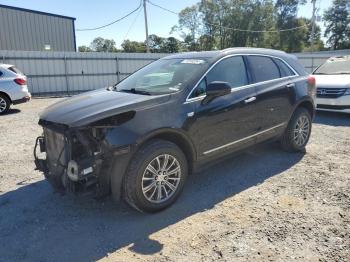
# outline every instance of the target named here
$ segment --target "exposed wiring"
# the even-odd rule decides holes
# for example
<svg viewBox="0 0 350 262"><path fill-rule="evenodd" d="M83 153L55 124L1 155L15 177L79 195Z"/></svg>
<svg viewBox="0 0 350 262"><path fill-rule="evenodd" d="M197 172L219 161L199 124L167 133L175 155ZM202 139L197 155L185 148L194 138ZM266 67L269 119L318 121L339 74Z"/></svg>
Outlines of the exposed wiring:
<svg viewBox="0 0 350 262"><path fill-rule="evenodd" d="M142 4L141 0L140 1L140 2L137 8L136 8L127 14L120 18L119 18L116 20L102 26L97 27L93 28L76 29L76 31L92 31L101 29L112 25L126 18L131 15L137 11L141 9L142 5Z"/></svg>
<svg viewBox="0 0 350 262"><path fill-rule="evenodd" d="M301 28L308 28L309 24L307 24L300 26L292 28L287 29L273 30L250 30L235 28L217 25L218 24L205 23L207 24L216 27L218 27L230 30L243 32L260 33L277 33L281 32L292 31L297 30ZM179 13L168 9L152 2L149 0L147 0L148 3L163 10L176 15L179 15Z"/></svg>

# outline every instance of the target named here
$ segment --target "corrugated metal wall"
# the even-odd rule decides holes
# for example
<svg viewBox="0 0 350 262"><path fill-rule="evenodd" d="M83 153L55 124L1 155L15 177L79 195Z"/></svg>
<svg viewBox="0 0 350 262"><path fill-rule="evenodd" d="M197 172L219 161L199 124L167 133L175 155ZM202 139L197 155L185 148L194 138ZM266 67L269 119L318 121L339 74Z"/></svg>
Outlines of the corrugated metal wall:
<svg viewBox="0 0 350 262"><path fill-rule="evenodd" d="M113 85L145 65L169 54L123 53L86 53L64 52L52 52L0 51L0 63L14 64L27 75L29 88L32 93L38 96L53 95L61 95L72 94ZM310 72L331 56L350 55L350 49L341 51L329 52L299 53L295 54L299 60L306 68Z"/></svg>
<svg viewBox="0 0 350 262"><path fill-rule="evenodd" d="M48 95L73 94L112 85L134 72L145 65L158 59L166 55L166 54L126 53L86 53L64 52L6 51L0 51L0 63L4 63L16 65L22 71L27 75L29 88L33 95Z"/></svg>
<svg viewBox="0 0 350 262"><path fill-rule="evenodd" d="M44 50L45 45L50 45L52 51L76 51L75 42L74 19L56 15L45 14L38 12L23 11L23 9L0 6L0 50L15 50L38 51Z"/></svg>

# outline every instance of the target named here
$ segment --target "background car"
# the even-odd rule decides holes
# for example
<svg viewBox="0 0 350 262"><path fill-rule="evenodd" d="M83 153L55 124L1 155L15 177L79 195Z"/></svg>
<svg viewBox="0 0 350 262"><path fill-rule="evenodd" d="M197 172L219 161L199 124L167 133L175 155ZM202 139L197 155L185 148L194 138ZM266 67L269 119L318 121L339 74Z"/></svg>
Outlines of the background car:
<svg viewBox="0 0 350 262"><path fill-rule="evenodd" d="M3 114L7 112L12 104L17 104L26 102L31 99L31 95L28 90L27 83L27 79L25 75L19 70L15 66L6 64L0 64L0 114Z"/></svg>
<svg viewBox="0 0 350 262"><path fill-rule="evenodd" d="M345 112L350 113L350 56L343 56L341 57L333 57L329 59L323 64L316 69L313 74L316 80L317 94L316 102L318 110L325 110L330 111Z"/></svg>

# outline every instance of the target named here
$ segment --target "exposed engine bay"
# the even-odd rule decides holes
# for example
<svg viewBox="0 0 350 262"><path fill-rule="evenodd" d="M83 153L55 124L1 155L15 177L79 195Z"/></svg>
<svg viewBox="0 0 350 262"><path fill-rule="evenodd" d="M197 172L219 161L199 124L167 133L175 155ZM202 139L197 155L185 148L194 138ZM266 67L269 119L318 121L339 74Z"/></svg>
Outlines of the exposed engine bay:
<svg viewBox="0 0 350 262"><path fill-rule="evenodd" d="M94 192L97 196L107 194L108 189L108 175L110 171L112 159L115 154L115 149L109 142L105 140L106 134L110 129L121 124L135 116L133 111L97 121L89 125L79 128L70 128L65 125L42 120L38 121L43 128L43 135L37 138L34 150L34 157L37 168L43 172L48 180L57 191L65 191L77 193L90 192ZM123 153L123 150L118 151Z"/></svg>

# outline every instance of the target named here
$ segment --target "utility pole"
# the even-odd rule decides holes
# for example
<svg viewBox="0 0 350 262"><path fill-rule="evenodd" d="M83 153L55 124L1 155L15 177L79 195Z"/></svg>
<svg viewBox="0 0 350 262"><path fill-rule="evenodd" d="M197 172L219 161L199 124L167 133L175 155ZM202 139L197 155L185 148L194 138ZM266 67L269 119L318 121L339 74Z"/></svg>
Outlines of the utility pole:
<svg viewBox="0 0 350 262"><path fill-rule="evenodd" d="M312 14L312 23L311 40L311 53L315 52L314 51L314 41L315 29L315 25L316 19L315 15L316 7L315 9L316 0L311 0L313 5ZM311 68L313 72L314 66L314 59L312 54L312 60L311 58L312 62L310 63L312 63Z"/></svg>
<svg viewBox="0 0 350 262"><path fill-rule="evenodd" d="M148 0L143 0L144 14L145 24L146 40L146 49L148 54L150 52L149 45L148 29L147 14L146 5L146 1Z"/></svg>
<svg viewBox="0 0 350 262"><path fill-rule="evenodd" d="M311 52L315 51L314 50L314 43L315 25L316 19L315 14L316 10L315 3L316 5L316 0L311 0L313 5L312 14L312 23L311 40Z"/></svg>

